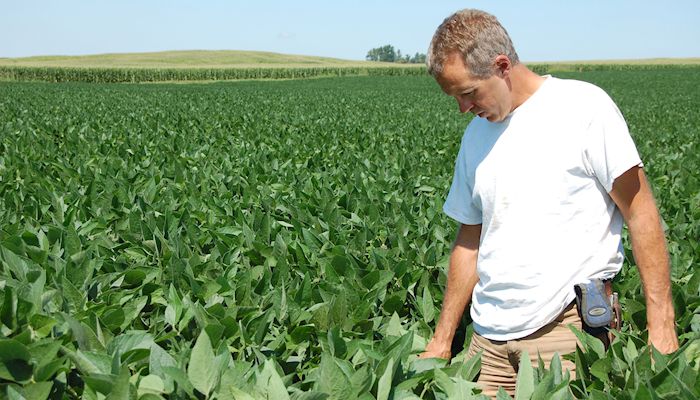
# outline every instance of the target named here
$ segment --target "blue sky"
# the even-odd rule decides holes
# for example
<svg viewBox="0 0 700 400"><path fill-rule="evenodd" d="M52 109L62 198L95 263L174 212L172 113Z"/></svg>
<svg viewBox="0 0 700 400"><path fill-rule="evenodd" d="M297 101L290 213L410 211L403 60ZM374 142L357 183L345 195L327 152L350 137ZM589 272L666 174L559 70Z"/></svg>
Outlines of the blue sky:
<svg viewBox="0 0 700 400"><path fill-rule="evenodd" d="M370 48L390 44L406 53L425 52L434 29L451 13L465 7L480 8L496 15L511 35L522 61L537 61L652 58L657 57L700 57L700 0L658 1L603 0L573 1L513 1L509 0L475 1L338 1L302 0L291 2L269 0L243 1L81 0L0 0L0 57L17 57L37 55L66 55L199 49L257 50L362 60Z"/></svg>

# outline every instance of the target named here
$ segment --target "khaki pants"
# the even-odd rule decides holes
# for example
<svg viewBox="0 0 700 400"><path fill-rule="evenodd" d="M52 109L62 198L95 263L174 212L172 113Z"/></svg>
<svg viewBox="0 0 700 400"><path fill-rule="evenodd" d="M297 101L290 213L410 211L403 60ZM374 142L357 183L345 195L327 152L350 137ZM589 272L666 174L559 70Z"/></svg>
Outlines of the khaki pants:
<svg viewBox="0 0 700 400"><path fill-rule="evenodd" d="M481 363L482 365L478 383L484 394L491 397L495 397L499 386L503 386L506 391L513 397L515 393L516 380L521 354L526 350L529 355L531 363L536 366L538 362L538 352L548 369L555 352L559 354L562 366L562 371L569 370L571 378L575 379L575 366L573 362L561 359L563 355L575 351L578 340L572 331L568 327L569 323L581 330L581 320L578 314L576 306L572 304L555 320L532 334L520 339L505 341L493 341L474 333L468 351L468 356L472 357L482 350Z"/></svg>

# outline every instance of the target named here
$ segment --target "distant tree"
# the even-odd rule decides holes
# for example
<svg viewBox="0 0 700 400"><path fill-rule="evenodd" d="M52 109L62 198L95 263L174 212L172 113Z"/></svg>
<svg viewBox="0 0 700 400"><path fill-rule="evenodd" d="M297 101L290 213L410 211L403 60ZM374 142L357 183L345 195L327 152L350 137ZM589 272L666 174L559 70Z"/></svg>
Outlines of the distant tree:
<svg viewBox="0 0 700 400"><path fill-rule="evenodd" d="M413 63L425 63L426 61L426 54L420 53L417 52L411 60L410 62Z"/></svg>
<svg viewBox="0 0 700 400"><path fill-rule="evenodd" d="M366 56L366 60L369 61L379 61L379 48L374 48L370 50L369 50Z"/></svg>
<svg viewBox="0 0 700 400"><path fill-rule="evenodd" d="M371 61L393 62L402 63L425 63L426 55L421 53L417 53L412 57L408 54L403 55L400 49L396 49L391 45L380 46L369 50L366 56L366 60Z"/></svg>
<svg viewBox="0 0 700 400"><path fill-rule="evenodd" d="M366 59L369 61L395 62L397 53L392 45L387 45L380 47L371 49L367 54Z"/></svg>

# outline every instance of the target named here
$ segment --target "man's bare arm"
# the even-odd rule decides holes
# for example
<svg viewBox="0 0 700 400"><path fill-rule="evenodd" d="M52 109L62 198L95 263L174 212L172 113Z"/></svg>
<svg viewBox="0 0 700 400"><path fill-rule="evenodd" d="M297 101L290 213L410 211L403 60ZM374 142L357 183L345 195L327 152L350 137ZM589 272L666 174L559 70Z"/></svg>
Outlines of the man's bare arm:
<svg viewBox="0 0 700 400"><path fill-rule="evenodd" d="M675 329L675 315L671 296L670 267L668 252L658 210L650 187L641 167L633 167L615 180L610 194L620 210L627 224L630 235L633 254L640 273L647 306L647 326L649 333L649 340L661 353L669 353L678 349L678 340Z"/></svg>
<svg viewBox="0 0 700 400"><path fill-rule="evenodd" d="M460 225L456 240L451 252L446 290L439 319L433 337L426 347L425 352L418 357L425 358L451 358L451 344L463 313L471 298L473 290L478 280L476 269L478 250L481 231L481 225Z"/></svg>

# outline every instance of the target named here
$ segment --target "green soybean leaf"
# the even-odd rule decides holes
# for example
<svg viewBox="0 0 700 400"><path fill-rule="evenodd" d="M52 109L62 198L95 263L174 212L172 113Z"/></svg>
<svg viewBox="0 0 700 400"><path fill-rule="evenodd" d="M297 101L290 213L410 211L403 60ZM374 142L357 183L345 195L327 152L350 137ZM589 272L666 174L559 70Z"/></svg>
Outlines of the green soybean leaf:
<svg viewBox="0 0 700 400"><path fill-rule="evenodd" d="M262 372L258 377L257 386L262 393L267 393L267 398L272 399L289 400L289 394L283 382L274 365L274 361L268 359L264 364Z"/></svg>
<svg viewBox="0 0 700 400"><path fill-rule="evenodd" d="M319 379L317 383L316 390L328 394L331 398L336 399L347 398L352 395L352 389L350 379L345 375L340 367L337 363L335 358L329 355L324 354L319 365Z"/></svg>
<svg viewBox="0 0 700 400"><path fill-rule="evenodd" d="M29 380L32 374L33 368L30 363L31 355L29 349L23 344L13 339L0 339L0 378L10 381L19 382L23 382Z"/></svg>
<svg viewBox="0 0 700 400"><path fill-rule="evenodd" d="M523 351L520 356L519 368L517 376L515 400L526 400L530 398L534 391L534 374L532 365L527 351Z"/></svg>
<svg viewBox="0 0 700 400"><path fill-rule="evenodd" d="M383 373L378 382L377 396L377 400L388 400L391 390L392 386L392 382L394 375L394 359L390 358L387 363Z"/></svg>
<svg viewBox="0 0 700 400"><path fill-rule="evenodd" d="M112 390L106 398L106 400L130 400L131 396L130 386L129 379L131 376L128 367L124 366L121 371L119 375L114 383Z"/></svg>
<svg viewBox="0 0 700 400"><path fill-rule="evenodd" d="M176 367L164 366L162 369L164 373L168 375L177 385L180 389L184 391L191 397L195 397L193 385L188 378L187 374L182 370Z"/></svg>
<svg viewBox="0 0 700 400"><path fill-rule="evenodd" d="M513 398L507 393L503 387L499 387L497 392L496 399L499 400L513 400Z"/></svg>
<svg viewBox="0 0 700 400"><path fill-rule="evenodd" d="M432 322L435 316L435 307L433 303L432 297L429 290L427 286L423 287L423 292L421 300L421 304L422 312L424 320L428 324Z"/></svg>
<svg viewBox="0 0 700 400"><path fill-rule="evenodd" d="M173 379L170 375L166 373L164 369L167 367L176 368L177 364L173 357L171 356L157 344L153 343L150 348L149 361L149 369L150 373L160 377L165 383L165 387L168 388L168 392L172 391Z"/></svg>
<svg viewBox="0 0 700 400"><path fill-rule="evenodd" d="M50 393L53 386L53 382L35 382L25 386L23 389L23 394L26 399L31 400L46 400Z"/></svg>
<svg viewBox="0 0 700 400"><path fill-rule="evenodd" d="M187 376L193 387L206 396L208 396L217 383L219 378L219 372L215 367L215 357L208 334L203 329L199 335L192 350L187 370Z"/></svg>

